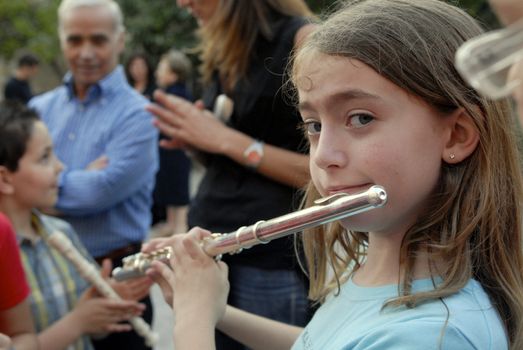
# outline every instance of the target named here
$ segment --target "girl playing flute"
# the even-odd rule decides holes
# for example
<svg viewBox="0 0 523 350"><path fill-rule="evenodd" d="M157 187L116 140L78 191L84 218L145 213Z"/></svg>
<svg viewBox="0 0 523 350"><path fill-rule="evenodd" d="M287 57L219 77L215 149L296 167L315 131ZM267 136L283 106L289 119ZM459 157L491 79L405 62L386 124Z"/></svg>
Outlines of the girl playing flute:
<svg viewBox="0 0 523 350"><path fill-rule="evenodd" d="M495 102L481 97L460 78L453 65L455 50L466 40L482 32L478 24L462 10L439 0L351 0L308 37L294 58L291 76L296 90L304 129L310 144L310 167L312 182L308 188L306 206L317 198L337 193L354 193L375 184L383 185L389 196L384 207L341 220L336 224L315 229L302 235L310 281L309 297L322 304L310 323L302 329L254 316L225 305L227 286L227 266L208 257L198 242L210 233L196 228L188 234L148 246L145 250L171 244L173 251L172 270L155 261L153 272L173 306L175 315L174 340L176 349L213 349L213 327L255 349L523 349L523 266L521 232L522 174L515 132L515 122L506 99Z"/></svg>

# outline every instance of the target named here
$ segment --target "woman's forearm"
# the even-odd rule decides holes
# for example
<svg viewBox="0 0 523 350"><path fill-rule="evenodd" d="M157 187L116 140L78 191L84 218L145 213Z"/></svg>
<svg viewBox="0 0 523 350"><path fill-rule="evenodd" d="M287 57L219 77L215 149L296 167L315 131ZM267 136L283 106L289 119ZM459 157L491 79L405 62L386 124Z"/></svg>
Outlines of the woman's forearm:
<svg viewBox="0 0 523 350"><path fill-rule="evenodd" d="M267 144L264 144L263 151L263 156L259 165L255 171L275 181L292 187L299 188L303 187L310 181L309 166L309 156ZM229 129L227 135L221 145L220 153L224 154L239 164L245 165L246 163L244 152L255 139L247 135L233 129Z"/></svg>

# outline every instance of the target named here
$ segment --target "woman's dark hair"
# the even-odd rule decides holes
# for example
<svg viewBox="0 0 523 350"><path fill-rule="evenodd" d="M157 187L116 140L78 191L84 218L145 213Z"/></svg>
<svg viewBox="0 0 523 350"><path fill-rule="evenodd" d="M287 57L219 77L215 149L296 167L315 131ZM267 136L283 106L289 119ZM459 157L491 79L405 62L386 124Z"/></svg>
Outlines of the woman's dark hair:
<svg viewBox="0 0 523 350"><path fill-rule="evenodd" d="M130 85L134 86L135 82L130 72L130 67L133 61L137 59L141 59L145 62L147 69L147 84L149 85L155 81L154 74L154 67L149 58L144 52L138 52L131 55L127 60L124 68L127 79Z"/></svg>

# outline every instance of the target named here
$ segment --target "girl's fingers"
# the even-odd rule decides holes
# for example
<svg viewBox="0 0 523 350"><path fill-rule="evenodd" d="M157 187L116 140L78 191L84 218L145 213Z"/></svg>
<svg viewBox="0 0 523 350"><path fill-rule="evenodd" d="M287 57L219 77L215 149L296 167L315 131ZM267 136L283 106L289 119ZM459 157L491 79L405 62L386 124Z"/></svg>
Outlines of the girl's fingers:
<svg viewBox="0 0 523 350"><path fill-rule="evenodd" d="M178 235L172 245L173 255L171 258L174 267L183 263L188 258L192 259L201 258L204 253L201 246L200 242L206 237L211 235L210 231L205 230L198 227L195 227L189 231L186 235ZM190 250L189 252L184 244L190 244ZM187 243L183 242L187 241Z"/></svg>
<svg viewBox="0 0 523 350"><path fill-rule="evenodd" d="M173 291L174 285L173 272L167 265L159 261L155 261L151 263L151 268L146 272L148 276L156 282L160 288L167 304L172 306Z"/></svg>
<svg viewBox="0 0 523 350"><path fill-rule="evenodd" d="M220 261L217 261L218 266L220 270L221 271L226 274L228 274L228 265L223 262L224 261L218 260Z"/></svg>
<svg viewBox="0 0 523 350"><path fill-rule="evenodd" d="M147 276L151 278L155 283L159 285L162 290L167 289L171 289L171 284L172 286L174 280L173 276L173 272L171 268L166 264L162 262L158 261L152 261L150 268L146 272Z"/></svg>
<svg viewBox="0 0 523 350"><path fill-rule="evenodd" d="M141 252L150 253L155 251L172 245L172 241L176 238L176 235L171 235L173 236L167 237L155 238L142 245Z"/></svg>
<svg viewBox="0 0 523 350"><path fill-rule="evenodd" d="M204 251L202 247L202 242L204 238L200 235L196 235L194 236L188 236L183 239L182 243L186 251L191 258L197 260L210 258Z"/></svg>
<svg viewBox="0 0 523 350"><path fill-rule="evenodd" d="M161 237L163 238L158 238L152 239L142 245L141 250L141 252L149 253L154 251L158 249L162 246L164 246L164 244L167 240L169 238Z"/></svg>

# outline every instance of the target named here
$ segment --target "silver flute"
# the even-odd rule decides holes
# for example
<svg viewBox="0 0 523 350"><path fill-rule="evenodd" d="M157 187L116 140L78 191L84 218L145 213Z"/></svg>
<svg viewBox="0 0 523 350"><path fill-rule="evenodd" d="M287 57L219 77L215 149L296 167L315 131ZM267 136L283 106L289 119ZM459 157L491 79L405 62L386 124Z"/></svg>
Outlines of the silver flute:
<svg viewBox="0 0 523 350"><path fill-rule="evenodd" d="M363 192L351 195L341 193L317 200L314 206L265 221L259 221L252 225L241 227L232 233L215 233L210 237L202 241L202 249L210 256L220 258L222 254L227 253L234 254L258 244L266 244L273 240L299 232L305 229L317 226L358 214L384 205L387 200L387 194L383 187L376 185ZM116 280L120 281L144 275L146 270L150 267L152 261L157 260L169 263L172 252L169 246L150 253L138 253L124 258L122 267L115 268L112 275Z"/></svg>

